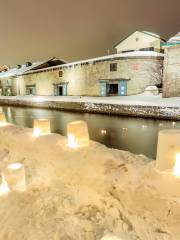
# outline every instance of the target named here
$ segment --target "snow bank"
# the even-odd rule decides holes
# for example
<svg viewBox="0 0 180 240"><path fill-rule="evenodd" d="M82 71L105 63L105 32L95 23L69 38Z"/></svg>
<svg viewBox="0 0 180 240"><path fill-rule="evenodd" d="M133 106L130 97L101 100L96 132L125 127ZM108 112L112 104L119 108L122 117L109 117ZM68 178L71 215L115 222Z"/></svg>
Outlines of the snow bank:
<svg viewBox="0 0 180 240"><path fill-rule="evenodd" d="M75 96L10 96L0 96L0 100L19 101L31 102L38 103L42 103L42 104L49 101L56 102L80 102L90 104L90 103L109 104L125 105L132 106L151 106L172 107L179 107L180 105L180 97L168 98L162 98L162 94L156 95L155 95L148 91L144 93L136 95L127 96L107 97L97 97Z"/></svg>
<svg viewBox="0 0 180 240"><path fill-rule="evenodd" d="M108 236L115 236L108 239L135 240L180 240L180 203L179 199L180 195L179 180L170 174L168 175L161 174L154 170L154 162L143 156L139 156L123 151L108 148L96 142L90 142L89 146L76 150L72 150L67 147L67 142L66 137L56 134L47 135L36 138L32 136L32 129L23 128L12 125L0 128L0 166L1 172L10 163L18 162L24 165L26 173L27 190L23 192L10 191L7 195L0 196L0 240L99 240L108 234Z"/></svg>

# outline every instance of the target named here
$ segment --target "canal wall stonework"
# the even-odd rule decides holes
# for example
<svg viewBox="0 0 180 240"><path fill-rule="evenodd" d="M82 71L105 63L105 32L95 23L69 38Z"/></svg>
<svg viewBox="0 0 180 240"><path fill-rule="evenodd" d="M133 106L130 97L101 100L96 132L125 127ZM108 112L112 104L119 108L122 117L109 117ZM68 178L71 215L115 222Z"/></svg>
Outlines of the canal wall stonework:
<svg viewBox="0 0 180 240"><path fill-rule="evenodd" d="M161 83L162 79L160 70L163 63L163 57L145 56L147 57L127 57L115 58L108 60L104 61L90 62L82 64L73 65L69 66L61 66L57 69L50 69L46 71L42 71L36 72L31 73L20 76L19 82L20 84L20 95L26 95L26 86L30 86L32 85L36 86L36 95L54 95L54 86L57 84L67 84L67 95L71 96L75 96L79 95L84 96L100 96L100 80L105 80L109 81L114 80L123 79L127 80L127 95L131 95L141 93L144 91L147 86L153 85ZM110 63L117 63L117 71L110 72ZM17 95L17 87L13 87L13 95ZM17 82L17 79L14 79L14 82Z"/></svg>
<svg viewBox="0 0 180 240"><path fill-rule="evenodd" d="M53 110L56 110L71 111L87 113L94 113L114 115L124 116L139 117L146 118L163 119L180 120L180 108L178 107L173 107L153 106L129 105L107 104L98 103L82 102L67 102L45 101L42 102L40 101L31 101L4 99L0 99L0 105L14 106L19 107L24 107L45 108Z"/></svg>
<svg viewBox="0 0 180 240"><path fill-rule="evenodd" d="M165 54L164 69L163 88L163 97L179 97L180 95L180 45L177 45L173 46L167 46L165 49Z"/></svg>

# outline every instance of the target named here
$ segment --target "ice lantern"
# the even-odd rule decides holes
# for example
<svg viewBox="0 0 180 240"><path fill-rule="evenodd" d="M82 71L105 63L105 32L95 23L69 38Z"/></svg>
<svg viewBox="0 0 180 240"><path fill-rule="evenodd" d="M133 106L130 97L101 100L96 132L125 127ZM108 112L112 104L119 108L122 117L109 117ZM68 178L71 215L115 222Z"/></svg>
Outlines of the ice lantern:
<svg viewBox="0 0 180 240"><path fill-rule="evenodd" d="M2 126L6 125L7 121L6 123L6 118L4 113L2 112L0 112L0 126Z"/></svg>
<svg viewBox="0 0 180 240"><path fill-rule="evenodd" d="M68 145L68 146L75 149L75 148L87 146L89 143L89 135L88 130L87 123L83 121L76 121L69 123L67 126Z"/></svg>
<svg viewBox="0 0 180 240"><path fill-rule="evenodd" d="M11 164L10 164L3 170L2 175L3 182L7 184L10 190L21 191L25 191L26 189L25 171L23 164L19 163L13 163Z"/></svg>
<svg viewBox="0 0 180 240"><path fill-rule="evenodd" d="M47 119L35 119L34 122L34 129L33 134L36 138L37 137L41 135L50 134L51 130L50 132L50 121Z"/></svg>
<svg viewBox="0 0 180 240"><path fill-rule="evenodd" d="M156 168L161 171L165 171L171 169L173 169L175 165L176 159L177 154L180 152L180 130L170 129L168 130L163 130L159 132L158 143L157 149Z"/></svg>

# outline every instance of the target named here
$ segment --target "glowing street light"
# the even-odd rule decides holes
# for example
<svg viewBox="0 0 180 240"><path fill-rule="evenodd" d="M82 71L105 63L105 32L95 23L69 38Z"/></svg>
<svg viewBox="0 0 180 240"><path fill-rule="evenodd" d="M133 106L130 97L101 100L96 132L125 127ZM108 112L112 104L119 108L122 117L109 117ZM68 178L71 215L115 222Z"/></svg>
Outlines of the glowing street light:
<svg viewBox="0 0 180 240"><path fill-rule="evenodd" d="M89 143L89 134L88 130L87 123L83 121L76 121L72 122L67 125L67 129L68 145L70 148L74 148L75 149L79 147L83 147L88 145Z"/></svg>
<svg viewBox="0 0 180 240"><path fill-rule="evenodd" d="M51 134L49 133L51 133L50 126L50 121L47 119L35 119L34 122L34 127L33 134L36 138L37 137L41 135Z"/></svg>

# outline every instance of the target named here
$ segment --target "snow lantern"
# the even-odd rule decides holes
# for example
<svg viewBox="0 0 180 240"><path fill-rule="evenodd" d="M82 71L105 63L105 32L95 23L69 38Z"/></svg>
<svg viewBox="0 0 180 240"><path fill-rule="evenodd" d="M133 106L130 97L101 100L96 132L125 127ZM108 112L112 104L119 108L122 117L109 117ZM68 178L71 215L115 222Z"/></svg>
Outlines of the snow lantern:
<svg viewBox="0 0 180 240"><path fill-rule="evenodd" d="M89 143L89 136L87 124L85 121L76 121L69 123L67 126L68 145L68 146L75 149L75 148L87 146Z"/></svg>
<svg viewBox="0 0 180 240"><path fill-rule="evenodd" d="M33 135L37 137L41 135L50 134L51 130L50 129L50 121L47 119L35 119L34 122L34 128Z"/></svg>
<svg viewBox="0 0 180 240"><path fill-rule="evenodd" d="M3 182L7 184L10 190L21 191L25 191L26 189L25 171L23 164L19 163L11 163L13 164L9 164L3 171L2 174Z"/></svg>
<svg viewBox="0 0 180 240"><path fill-rule="evenodd" d="M174 168L178 152L179 154L180 152L180 130L172 129L168 129L170 130L163 130L159 132L158 143L157 149L156 168L160 171L165 171ZM178 158L179 160L179 156L178 154Z"/></svg>
<svg viewBox="0 0 180 240"><path fill-rule="evenodd" d="M0 126L3 126L7 124L6 118L4 113L2 112L0 112Z"/></svg>

